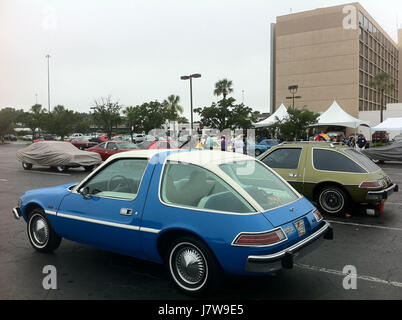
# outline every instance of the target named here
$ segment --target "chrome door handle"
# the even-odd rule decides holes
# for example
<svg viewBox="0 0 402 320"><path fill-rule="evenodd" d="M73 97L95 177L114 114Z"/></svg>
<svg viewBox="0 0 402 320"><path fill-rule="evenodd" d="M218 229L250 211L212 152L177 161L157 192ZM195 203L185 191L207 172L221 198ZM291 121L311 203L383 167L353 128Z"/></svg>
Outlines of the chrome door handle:
<svg viewBox="0 0 402 320"><path fill-rule="evenodd" d="M125 208L121 208L120 211L120 215L122 215L131 216L132 214L132 210L130 209Z"/></svg>

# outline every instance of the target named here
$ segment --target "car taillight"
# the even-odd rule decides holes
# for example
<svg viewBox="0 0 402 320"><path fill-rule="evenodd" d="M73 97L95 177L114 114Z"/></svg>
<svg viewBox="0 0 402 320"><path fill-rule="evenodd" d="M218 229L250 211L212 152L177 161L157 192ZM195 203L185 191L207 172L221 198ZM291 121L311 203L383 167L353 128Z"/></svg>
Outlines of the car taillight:
<svg viewBox="0 0 402 320"><path fill-rule="evenodd" d="M382 186L381 182L377 181L373 181L375 182L364 182L360 184L359 188L368 188L370 189L381 188Z"/></svg>
<svg viewBox="0 0 402 320"><path fill-rule="evenodd" d="M313 212L313 214L315 217L317 222L321 221L323 218L323 217L319 210L315 209Z"/></svg>
<svg viewBox="0 0 402 320"><path fill-rule="evenodd" d="M242 233L234 240L233 244L240 246L256 246L261 247L274 245L287 239L286 235L281 228L275 230L267 232L261 233Z"/></svg>

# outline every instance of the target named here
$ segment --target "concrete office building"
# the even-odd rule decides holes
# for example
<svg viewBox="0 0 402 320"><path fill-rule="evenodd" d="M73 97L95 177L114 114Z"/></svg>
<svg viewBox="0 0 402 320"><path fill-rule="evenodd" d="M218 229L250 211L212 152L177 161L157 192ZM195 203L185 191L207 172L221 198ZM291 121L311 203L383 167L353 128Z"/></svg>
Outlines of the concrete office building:
<svg viewBox="0 0 402 320"><path fill-rule="evenodd" d="M351 3L339 6L324 8L281 16L277 17L277 22L271 25L271 109L272 113L282 102L290 106L293 101L286 98L291 96L288 87L292 85L299 85L297 95L301 96L294 104L299 108L305 106L310 110L317 112L322 112L327 110L335 99L345 111L355 117L359 117L359 111L369 111L380 110L380 94L369 85L376 73L385 72L391 74L396 86L395 90L385 98L384 105L398 102L402 97L401 65L399 61L402 39L402 30L399 30L399 46L392 39L359 3Z"/></svg>

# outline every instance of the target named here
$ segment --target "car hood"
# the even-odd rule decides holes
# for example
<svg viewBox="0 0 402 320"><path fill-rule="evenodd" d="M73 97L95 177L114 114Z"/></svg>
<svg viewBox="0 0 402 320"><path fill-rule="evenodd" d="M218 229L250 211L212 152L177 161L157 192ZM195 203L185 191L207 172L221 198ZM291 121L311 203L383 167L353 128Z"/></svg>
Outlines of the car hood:
<svg viewBox="0 0 402 320"><path fill-rule="evenodd" d="M267 211L263 213L264 216L275 228L298 219L304 216L315 209L315 208L307 199L303 197L303 198L282 207Z"/></svg>
<svg viewBox="0 0 402 320"><path fill-rule="evenodd" d="M61 201L64 197L66 195L70 193L69 189L73 186L79 184L78 183L71 183L54 187L43 188L39 189L35 189L27 191L20 199L21 201L21 206L24 207L30 203L36 203L40 205L44 210L57 210Z"/></svg>

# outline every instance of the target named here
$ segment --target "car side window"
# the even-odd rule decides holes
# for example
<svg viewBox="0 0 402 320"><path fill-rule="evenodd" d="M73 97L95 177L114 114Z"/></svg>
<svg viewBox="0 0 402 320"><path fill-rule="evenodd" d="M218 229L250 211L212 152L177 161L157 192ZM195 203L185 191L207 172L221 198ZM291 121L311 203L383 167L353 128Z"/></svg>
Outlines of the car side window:
<svg viewBox="0 0 402 320"><path fill-rule="evenodd" d="M166 204L205 210L213 210L225 212L246 213L251 213L256 210L241 196L219 177L213 173L205 169L195 165L172 162L167 162L164 169L160 193L162 201Z"/></svg>
<svg viewBox="0 0 402 320"><path fill-rule="evenodd" d="M109 197L127 200L133 200L137 195L143 175L148 164L148 159L118 159L106 167L82 186L79 191L87 195L91 195L101 197Z"/></svg>
<svg viewBox="0 0 402 320"><path fill-rule="evenodd" d="M110 150L117 150L117 146L116 143L108 143L107 145L107 149Z"/></svg>
<svg viewBox="0 0 402 320"><path fill-rule="evenodd" d="M353 161L344 155L336 151L320 149L313 149L313 164L315 169L325 171L339 172L358 173L366 173L366 171L361 167Z"/></svg>
<svg viewBox="0 0 402 320"><path fill-rule="evenodd" d="M104 149L105 149L105 147L106 143L102 143L98 145L99 148Z"/></svg>
<svg viewBox="0 0 402 320"><path fill-rule="evenodd" d="M279 148L267 155L262 161L264 163L268 166L275 169L298 169L299 161L302 149L300 148Z"/></svg>

